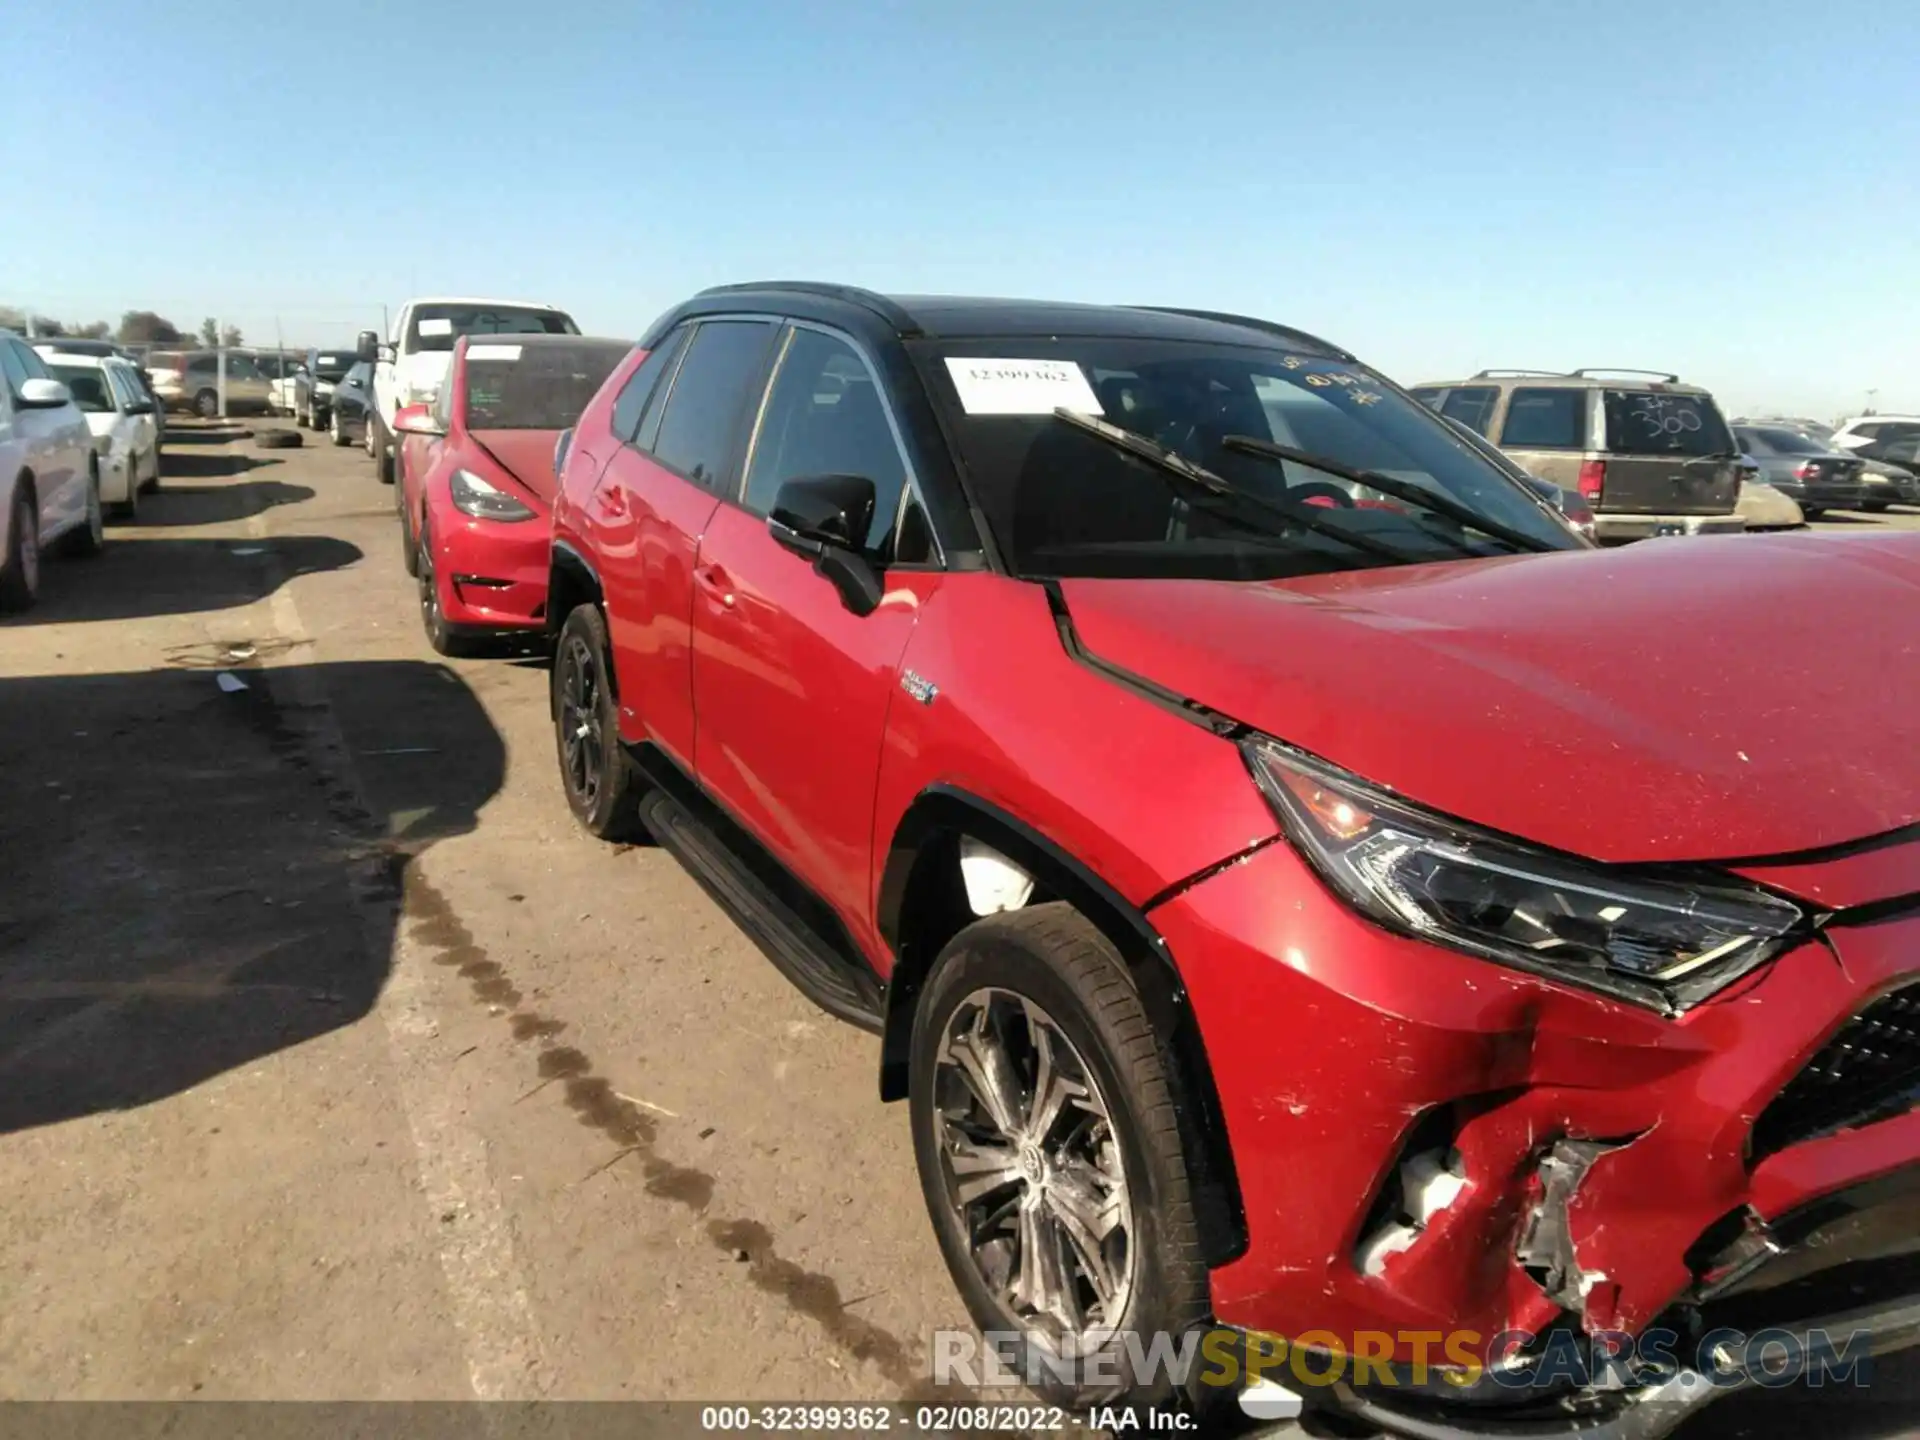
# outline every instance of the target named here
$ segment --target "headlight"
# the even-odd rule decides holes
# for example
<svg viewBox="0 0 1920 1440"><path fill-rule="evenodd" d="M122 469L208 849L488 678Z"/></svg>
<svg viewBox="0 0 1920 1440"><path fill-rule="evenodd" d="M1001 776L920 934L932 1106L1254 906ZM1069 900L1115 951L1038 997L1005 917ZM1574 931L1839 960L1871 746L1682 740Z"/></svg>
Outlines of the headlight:
<svg viewBox="0 0 1920 1440"><path fill-rule="evenodd" d="M517 498L464 469L455 469L450 480L451 498L456 508L470 516L498 521L523 521L533 518L534 512Z"/></svg>
<svg viewBox="0 0 1920 1440"><path fill-rule="evenodd" d="M1579 985L1675 1014L1713 994L1799 940L1805 916L1795 904L1735 881L1700 883L1648 875L1545 852L1415 808L1277 742L1260 738L1244 747L1252 772L1299 851L1339 896L1382 925L1537 974Z"/></svg>

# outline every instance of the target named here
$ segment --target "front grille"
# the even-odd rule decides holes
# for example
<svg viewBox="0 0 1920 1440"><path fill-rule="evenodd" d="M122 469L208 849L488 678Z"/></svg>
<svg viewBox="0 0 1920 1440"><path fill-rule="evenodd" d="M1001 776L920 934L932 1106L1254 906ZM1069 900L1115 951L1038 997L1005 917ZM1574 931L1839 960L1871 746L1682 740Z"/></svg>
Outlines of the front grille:
<svg viewBox="0 0 1920 1440"><path fill-rule="evenodd" d="M1805 1141L1893 1117L1920 1104L1920 984L1889 993L1850 1019L1771 1103L1754 1124L1752 1152L1755 1161Z"/></svg>

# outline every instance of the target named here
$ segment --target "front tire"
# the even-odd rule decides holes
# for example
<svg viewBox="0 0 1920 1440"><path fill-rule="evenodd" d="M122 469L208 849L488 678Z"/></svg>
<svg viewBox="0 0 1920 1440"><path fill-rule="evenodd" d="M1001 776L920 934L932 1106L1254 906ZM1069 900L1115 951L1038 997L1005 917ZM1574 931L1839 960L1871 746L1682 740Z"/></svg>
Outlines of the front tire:
<svg viewBox="0 0 1920 1440"><path fill-rule="evenodd" d="M1091 1349L1094 1332L1134 1332L1144 1350L1153 1333L1183 1335L1208 1319L1208 1286L1171 1089L1154 1031L1120 955L1086 918L1062 902L977 921L955 936L935 963L918 1003L910 1049L909 1113L923 1193L948 1270L982 1331L1014 1331L1055 1356L1074 1340ZM1160 1406L1176 1397L1175 1376L1135 1373L1125 1344L1110 1338L1112 1383L1082 1383L1039 1366L1037 1391L1053 1403L1076 1408L1113 1401Z"/></svg>
<svg viewBox="0 0 1920 1440"><path fill-rule="evenodd" d="M557 756L569 807L580 825L595 838L617 842L637 834L640 781L620 744L610 648L605 620L597 604L580 605L569 614L559 634L552 667L550 698L555 727Z"/></svg>
<svg viewBox="0 0 1920 1440"><path fill-rule="evenodd" d="M417 582L423 626L430 645L438 654L455 658L478 654L482 647L476 638L446 618L433 559L429 523L424 512L421 517L417 546Z"/></svg>
<svg viewBox="0 0 1920 1440"><path fill-rule="evenodd" d="M369 448L374 460L379 481L385 484L394 484L396 478L394 446L383 420L376 412L369 417Z"/></svg>
<svg viewBox="0 0 1920 1440"><path fill-rule="evenodd" d="M105 520L97 462L89 466L89 473L85 523L66 536L63 548L67 555L86 558L99 555L105 547Z"/></svg>
<svg viewBox="0 0 1920 1440"><path fill-rule="evenodd" d="M1824 508L1802 506L1803 517L1806 521L1811 522L1819 519L1826 513Z"/></svg>
<svg viewBox="0 0 1920 1440"><path fill-rule="evenodd" d="M193 407L196 414L203 420L213 420L219 418L219 401L217 391L210 389L206 389L199 392L194 398Z"/></svg>
<svg viewBox="0 0 1920 1440"><path fill-rule="evenodd" d="M349 442L341 424L339 408L335 407L329 414L328 431L332 444L336 447L344 448Z"/></svg>
<svg viewBox="0 0 1920 1440"><path fill-rule="evenodd" d="M112 507L113 516L118 522L131 524L137 521L140 489L137 456L130 455L127 460L127 497L124 501L116 502Z"/></svg>
<svg viewBox="0 0 1920 1440"><path fill-rule="evenodd" d="M30 609L38 600L40 581L40 552L38 514L28 484L17 480L14 491L6 555L0 558L0 612L13 613Z"/></svg>

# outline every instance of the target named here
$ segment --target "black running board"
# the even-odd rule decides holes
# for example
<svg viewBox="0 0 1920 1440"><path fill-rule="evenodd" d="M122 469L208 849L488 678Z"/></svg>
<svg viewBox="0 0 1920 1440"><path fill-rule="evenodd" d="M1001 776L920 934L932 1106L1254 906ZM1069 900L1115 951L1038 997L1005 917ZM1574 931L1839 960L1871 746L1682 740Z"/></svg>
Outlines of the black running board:
<svg viewBox="0 0 1920 1440"><path fill-rule="evenodd" d="M641 821L659 844L672 854L787 978L816 1005L838 1018L877 1034L882 1029L883 1001L879 982L865 963L838 954L744 863L733 848L689 806L662 787L650 787L638 802Z"/></svg>

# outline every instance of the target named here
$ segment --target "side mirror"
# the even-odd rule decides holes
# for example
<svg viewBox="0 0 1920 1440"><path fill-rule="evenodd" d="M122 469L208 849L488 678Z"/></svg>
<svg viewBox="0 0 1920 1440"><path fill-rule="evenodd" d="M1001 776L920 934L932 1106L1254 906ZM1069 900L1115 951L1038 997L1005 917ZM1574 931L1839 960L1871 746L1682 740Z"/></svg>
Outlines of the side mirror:
<svg viewBox="0 0 1920 1440"><path fill-rule="evenodd" d="M71 402L71 393L66 385L56 380L32 378L23 382L18 392L18 403L24 408L58 408Z"/></svg>
<svg viewBox="0 0 1920 1440"><path fill-rule="evenodd" d="M875 487L869 478L851 475L826 475L789 480L779 487L768 522L770 532L781 545L814 562L814 569L835 586L847 608L856 615L867 615L877 608L883 593L880 575L862 551L876 508Z"/></svg>
<svg viewBox="0 0 1920 1440"><path fill-rule="evenodd" d="M414 404L402 408L396 413L394 428L397 432L435 437L443 433L432 417L430 406L424 404Z"/></svg>
<svg viewBox="0 0 1920 1440"><path fill-rule="evenodd" d="M377 332L367 330L359 332L356 341L356 359L370 363L376 360L380 344Z"/></svg>

